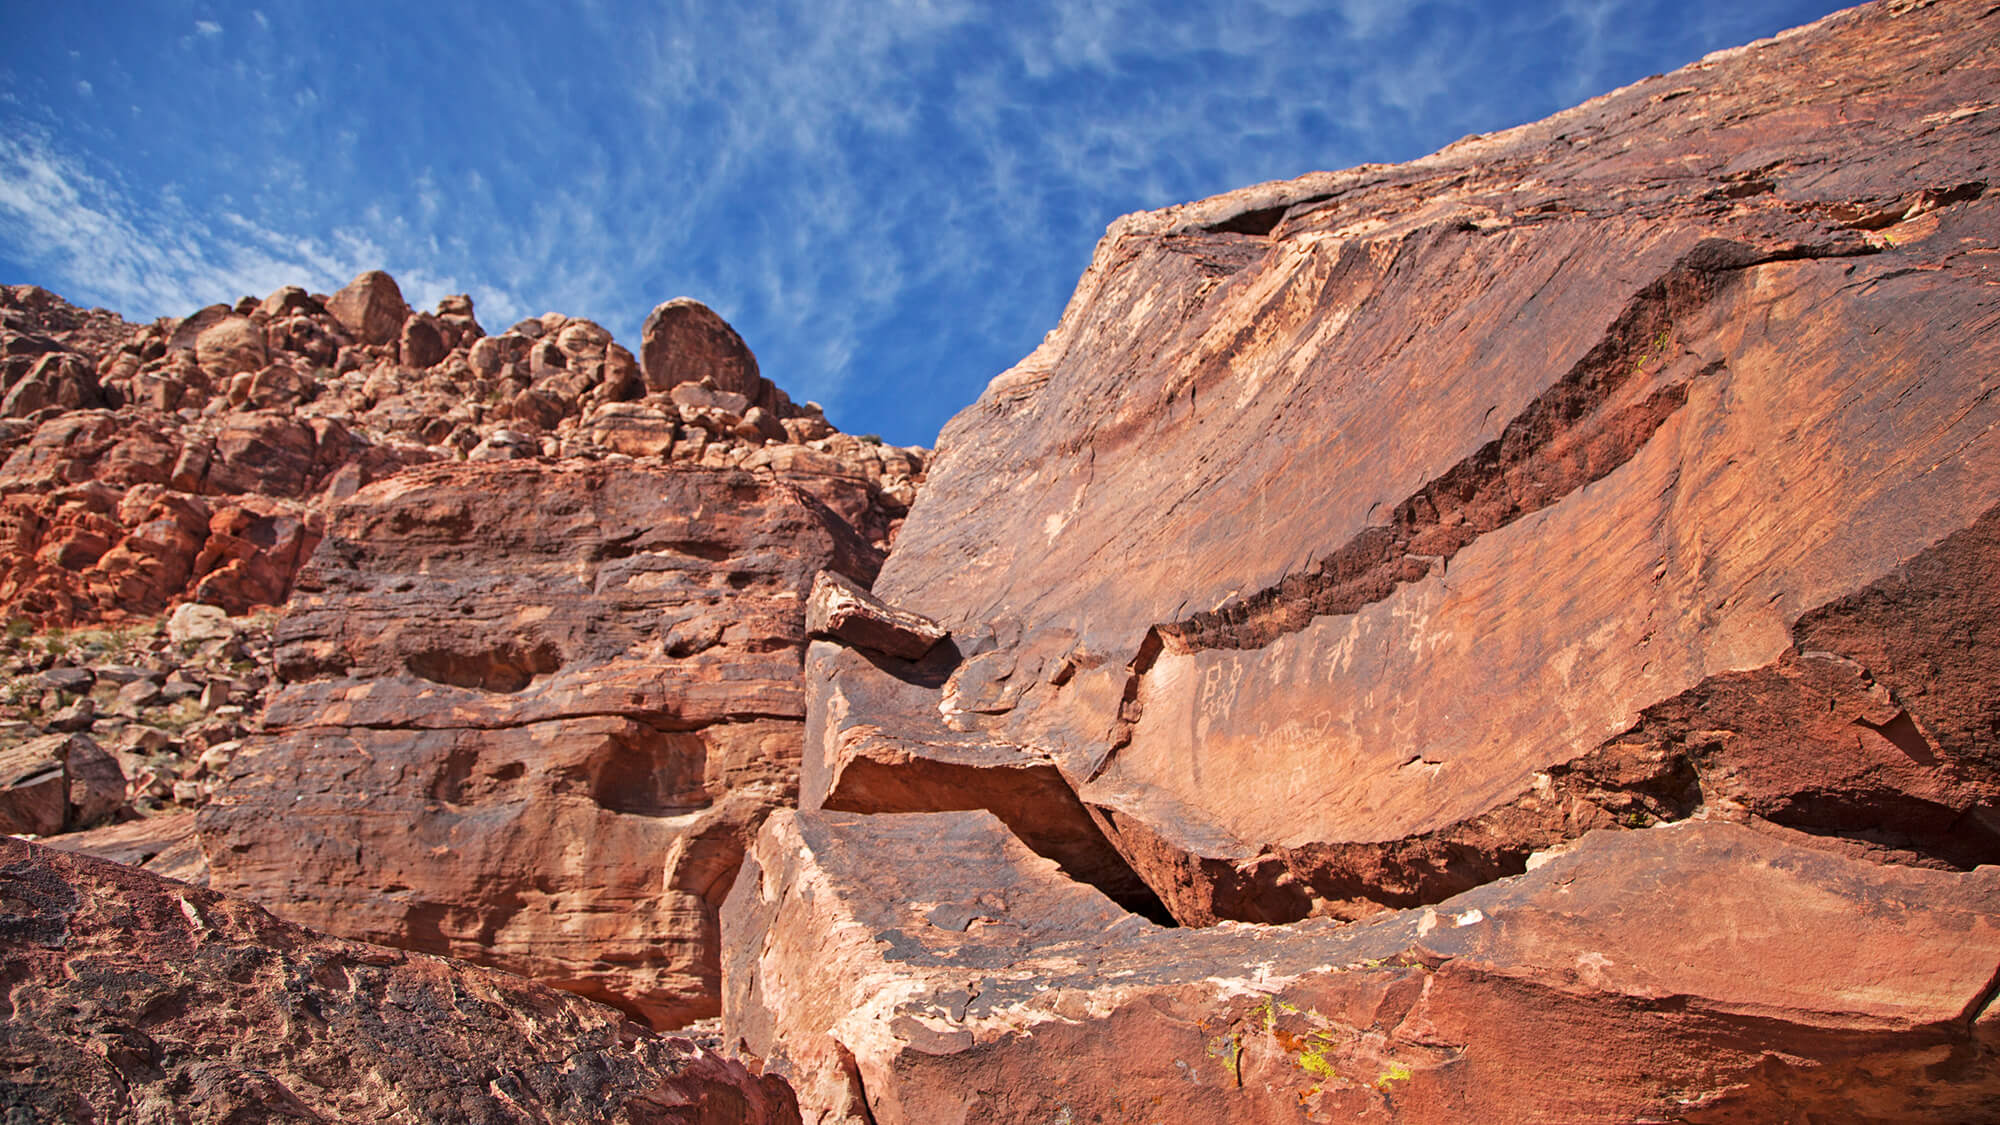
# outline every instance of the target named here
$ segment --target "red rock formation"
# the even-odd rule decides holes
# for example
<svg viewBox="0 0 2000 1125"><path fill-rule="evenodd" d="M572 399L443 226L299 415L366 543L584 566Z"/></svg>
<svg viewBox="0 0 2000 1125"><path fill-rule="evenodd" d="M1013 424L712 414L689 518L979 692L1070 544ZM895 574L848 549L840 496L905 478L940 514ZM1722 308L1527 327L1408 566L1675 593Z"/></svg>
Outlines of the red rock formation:
<svg viewBox="0 0 2000 1125"><path fill-rule="evenodd" d="M0 838L0 976L8 982L0 1010L0 1101L11 1118L34 1121L196 1120L603 1121L650 1125L779 1125L800 1120L788 1090L683 1040L659 1038L633 1028L608 1009L499 973L431 957L329 938L280 921L257 906L115 865Z"/></svg>
<svg viewBox="0 0 2000 1125"><path fill-rule="evenodd" d="M126 780L117 761L83 733L52 733L0 750L0 833L50 835L103 822L124 803Z"/></svg>
<svg viewBox="0 0 2000 1125"><path fill-rule="evenodd" d="M894 610L871 596L863 587L832 572L822 572L814 582L807 608L807 628L811 634L908 661L921 660L946 634L936 623L920 615Z"/></svg>
<svg viewBox="0 0 2000 1125"><path fill-rule="evenodd" d="M682 384L696 384L707 378L715 389L744 396L748 402L760 404L769 382L761 377L755 357L732 327L705 305L690 298L678 298L659 305L649 314L643 327L642 358L647 389L667 392Z"/></svg>
<svg viewBox="0 0 2000 1125"><path fill-rule="evenodd" d="M892 816L781 812L767 824L726 907L725 926L758 938L730 946L724 1011L729 1032L793 1083L809 1120L905 1125L943 1121L1919 1121L1980 1121L2000 1112L2000 1043L1988 1005L2000 952L2000 869L1958 874L1830 856L1795 837L1713 822L1590 836L1566 856L1439 905L1342 927L1324 919L1283 927L1156 928L1060 873L983 812Z"/></svg>
<svg viewBox="0 0 2000 1125"><path fill-rule="evenodd" d="M698 311L699 331L676 347L673 371L692 382L650 392L632 355L594 322L551 313L489 338L474 318L470 297L448 297L434 314L412 313L389 275L372 270L329 299L287 286L263 300L208 307L183 320L135 327L102 310L84 312L33 286L0 292L0 610L48 626L158 613L182 600L208 601L233 612L281 602L319 534L328 506L404 466L436 460L639 457L720 467L769 468L807 482L873 540L886 547L923 476L924 451L885 448L834 432L814 406L799 408L756 372L755 359L732 329L694 301L670 307ZM683 407L669 392L695 390L717 379L747 381L748 390ZM734 341L726 352L693 348L694 338Z"/></svg>
<svg viewBox="0 0 2000 1125"><path fill-rule="evenodd" d="M800 678L806 593L822 567L868 581L880 559L846 521L800 486L738 470L663 465L507 464L423 467L361 491L337 510L278 631L278 673L289 682L266 707L267 734L249 738L199 823L213 887L252 896L287 918L334 933L493 964L612 1003L663 1028L717 1012L717 910L749 837L768 811L794 799L805 701ZM825 477L815 487L852 489L852 504L869 503L865 481Z"/></svg>
<svg viewBox="0 0 2000 1125"><path fill-rule="evenodd" d="M1844 859L1778 858L1815 894L1882 927L1852 940L1893 949L1922 914L1991 894L1974 865L2000 861L2000 680L1989 654L2000 635L2000 401L1991 393L2000 347L1983 261L2000 250L2000 204L1986 188L2000 146L1982 122L2000 87L1994 24L1970 3L1868 6L1422 160L1270 184L1113 223L1056 332L947 427L925 494L873 593L950 630L951 646L916 663L815 643L803 804L866 814L988 807L1028 845L1137 910L1162 908L1184 926L1468 910L1538 852L1576 846L1575 878L1638 889L1617 856L1695 848L1719 829L1659 831L1687 818L1748 823ZM1773 1063L1767 1102L1675 1076L1704 1119L1792 1104L1845 1117L1956 1119L1902 1068L1868 1102L1830 1062L1825 1082ZM1589 1053L1576 1066L1602 1088L1554 1117L1618 1120L1673 1109L1639 1068ZM1767 1011L1764 981L1810 947L1808 929L1701 981L1701 1006ZM1745 1061L1794 1041L1780 1026L1815 1008L1870 1022L1868 1004L1798 979L1788 1015L1732 1033ZM1694 949L1766 906L1749 878L1680 905ZM1598 1034L1496 991L1476 1003L1506 1033L1537 1043ZM1930 1051L1948 1018L1976 1019L1991 995L1954 986L1906 1043ZM732 944L802 949L834 932L800 912L766 940L753 911ZM869 1100L880 1122L932 1080L887 1062ZM978 1054L952 1056L959 1094L1009 1083ZM1904 905L1878 914L1855 880L1910 881ZM1631 939L1625 963L1664 973L1685 956ZM790 1055L818 1031L780 1020L759 1042ZM1390 1098L1369 1112L1426 1121L1443 1102ZM1573 970L1537 958L1519 975L1557 991ZM1350 1020L1329 1033L1343 1052L1384 1029ZM1072 1040L1036 1031L1007 1050L1067 1052ZM1243 1014L1218 999L1175 1010L1226 1024ZM880 989L929 987L889 956ZM1125 1097L1179 1097L1165 1068ZM1142 978L1176 964L1164 949L1127 966ZM1642 842L1600 842L1594 832L1649 828ZM1261 1120L1277 1110L1233 1109L1201 1120ZM1951 1057L1989 1065L1978 1036ZM1982 951L1968 972L1990 982L1995 961ZM1033 964L1041 938L1010 948ZM931 863L916 839L902 862Z"/></svg>

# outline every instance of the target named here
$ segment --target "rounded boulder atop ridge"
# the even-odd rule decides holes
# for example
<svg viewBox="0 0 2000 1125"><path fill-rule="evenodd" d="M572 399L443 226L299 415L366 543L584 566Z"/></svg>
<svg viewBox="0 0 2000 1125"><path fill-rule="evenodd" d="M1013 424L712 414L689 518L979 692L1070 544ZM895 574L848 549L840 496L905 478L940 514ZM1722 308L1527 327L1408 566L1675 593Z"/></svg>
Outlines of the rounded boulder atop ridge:
<svg viewBox="0 0 2000 1125"><path fill-rule="evenodd" d="M641 364L647 389L664 392L682 383L697 383L708 377L716 389L738 393L757 404L764 384L754 355L738 333L720 316L698 300L681 296L657 306L643 323Z"/></svg>

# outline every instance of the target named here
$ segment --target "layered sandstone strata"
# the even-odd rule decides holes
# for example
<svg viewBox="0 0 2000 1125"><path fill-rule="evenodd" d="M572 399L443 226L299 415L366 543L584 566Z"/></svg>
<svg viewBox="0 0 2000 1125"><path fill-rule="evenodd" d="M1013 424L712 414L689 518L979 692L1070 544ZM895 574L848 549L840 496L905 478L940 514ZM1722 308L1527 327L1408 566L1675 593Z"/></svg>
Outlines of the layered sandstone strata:
<svg viewBox="0 0 2000 1125"><path fill-rule="evenodd" d="M663 1028L715 1013L718 1003L716 915L748 838L769 810L794 800L804 709L801 679L805 597L822 568L871 580L880 557L852 526L801 486L739 470L678 466L501 464L424 467L364 490L339 508L277 631L277 671L284 683L267 704L264 733L246 740L198 825L213 887L254 897L288 919L344 936L479 960L603 1000Z"/></svg>
<svg viewBox="0 0 2000 1125"><path fill-rule="evenodd" d="M1116 222L1054 333L946 427L928 485L873 593L951 633L914 662L820 640L810 655L805 808L871 814L988 809L1030 848L1134 911L1192 926L1271 922L1254 955L1300 966L1343 964L1335 921L1367 920L1370 934L1480 914L1522 886L1591 926L1657 905L1676 921L1653 943L1577 935L1489 954L1525 983L1475 1002L1497 1034L1457 1017L1409 1040L1446 1053L1425 1064L1499 1083L1508 1035L1564 1043L1597 1091L1552 1095L1561 1120L1778 1112L1738 1088L1760 1087L1789 1113L1895 1120L1994 1113L1993 1055L1980 1021L1996 967L1976 904L1992 901L1980 864L2000 861L2000 591L2000 405L1992 262L2000 260L2000 201L1992 198L2000 35L1980 4L1870 5L1409 164L1316 174ZM928 1100L945 1071L962 1098L1012 1081L985 1053L941 1049L886 1010L825 1027L746 1000L733 1031L784 1060L844 1049L861 1069L874 1119ZM1049 1015L969 1032L1027 1056L1074 1051L1073 1033L1125 1044L1126 1097L1182 1097L1175 1060L1146 1035L1122 1041L1118 971L1147 982L1181 973L1180 948L1160 936ZM1873 1009L1894 976L1889 956L1845 983L1792 974L1816 930L1769 926L1770 945L1731 943L1773 901L1853 914L1851 948L1907 949L1904 974L1968 973L1912 1020ZM1612 1013L1675 1009L1742 1012L1731 1069L1649 1072L1602 1055ZM738 914L731 961L796 975L799 951L861 931L803 904ZM1402 1025L1348 1012L1380 1002L1334 985L1331 994L1264 991L1327 1018L1328 1052L1355 1051ZM1187 1025L1230 1025L1261 999L1210 991L1163 1009ZM1547 1023L1542 989L1599 986L1614 982L1601 1016ZM1931 1080L1896 1062L1872 1096L1845 1062L1880 1050L1949 1067ZM894 940L870 986L900 996L935 983ZM1622 1043L1692 1060L1709 1049L1645 1017ZM1733 870L1687 901L1641 872ZM1031 926L998 960L1058 957ZM1429 1121L1423 1101L1389 1097L1370 1112ZM917 869L939 857L917 832L896 840ZM1262 1120L1278 1111L1230 1103L1204 1120ZM1852 1049L1841 1036L1862 1026L1906 1036ZM1623 985L1598 956L1657 983ZM1572 848L1525 883L1495 884Z"/></svg>
<svg viewBox="0 0 2000 1125"><path fill-rule="evenodd" d="M1155 1121L1961 1121L1985 1118L2000 1101L1995 1020L1983 1010L2000 957L2000 869L1965 875L1839 857L1739 825L1707 822L1591 837L1532 873L1495 882L1439 905L1342 926L1324 918L1287 927L1158 928L1061 873L984 812L888 815L781 812L766 826L727 905L726 926L763 937L732 946L725 979L729 1034L793 1082L809 1119L901 1125L936 1122Z"/></svg>

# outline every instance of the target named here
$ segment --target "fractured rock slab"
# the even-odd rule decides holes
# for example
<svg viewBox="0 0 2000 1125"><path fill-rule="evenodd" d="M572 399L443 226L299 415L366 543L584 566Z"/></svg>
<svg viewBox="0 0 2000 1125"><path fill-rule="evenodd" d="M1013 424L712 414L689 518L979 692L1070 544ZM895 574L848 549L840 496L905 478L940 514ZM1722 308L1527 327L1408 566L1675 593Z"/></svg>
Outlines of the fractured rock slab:
<svg viewBox="0 0 2000 1125"><path fill-rule="evenodd" d="M850 645L908 661L918 660L947 635L945 630L927 617L888 605L852 581L827 571L815 578L807 609L807 631L812 635L833 638Z"/></svg>
<svg viewBox="0 0 2000 1125"><path fill-rule="evenodd" d="M1127 913L1031 853L987 813L866 816L785 812L768 820L725 908L725 1033L795 1085L807 1119L895 1124L942 1121L1293 1121L1972 1120L2000 1111L2000 1058L1987 1009L2000 956L2000 871L1940 872L1841 858L1738 826L1710 822L1592 836L1529 874L1496 882L1433 907L1385 914L1367 923L1163 929Z"/></svg>
<svg viewBox="0 0 2000 1125"><path fill-rule="evenodd" d="M0 750L0 833L50 835L103 822L124 804L126 780L118 762L85 733L53 733Z"/></svg>
<svg viewBox="0 0 2000 1125"><path fill-rule="evenodd" d="M1411 163L1314 174L1114 222L1056 330L946 428L925 494L872 591L949 629L953 643L915 663L818 643L809 657L804 813L772 824L729 909L732 1031L796 1079L815 1113L892 1120L1969 1120L1993 1117L1991 876L2000 862L2000 506L2000 335L1982 261L2000 252L2000 202L1989 189L2000 137L1983 121L2000 86L2000 31L1980 4L1873 4ZM1134 882L1191 932L1119 933L1098 888L1131 902ZM844 966L828 997L810 995L806 964ZM1067 933L1010 912L1016 899L1078 923ZM1090 883L1052 907L1056 872Z"/></svg>
<svg viewBox="0 0 2000 1125"><path fill-rule="evenodd" d="M2000 404L1985 373L2000 368L1989 290L1973 263L2000 249L2000 199L1985 188L2000 145L1972 116L2000 83L1993 27L1972 4L1872 5L1406 165L1317 174L1117 221L1054 333L946 428L925 501L873 591L962 635L997 638L915 708L941 710L959 730L1050 756L1104 833L1184 924L1339 916L1424 904L1522 869L1529 854L1589 832L1711 813L1773 820L1894 861L1953 866L2000 861L2000 795L1992 651L2000 587L1957 579L1999 567ZM857 711L848 723L890 729L902 720Z"/></svg>

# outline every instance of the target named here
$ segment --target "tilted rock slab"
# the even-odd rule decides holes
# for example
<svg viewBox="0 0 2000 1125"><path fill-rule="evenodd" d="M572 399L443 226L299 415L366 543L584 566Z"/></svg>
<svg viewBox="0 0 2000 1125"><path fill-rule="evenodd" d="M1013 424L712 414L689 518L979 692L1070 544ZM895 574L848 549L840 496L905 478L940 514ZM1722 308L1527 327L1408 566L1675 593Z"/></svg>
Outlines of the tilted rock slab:
<svg viewBox="0 0 2000 1125"><path fill-rule="evenodd" d="M614 1011L494 970L329 937L281 921L255 905L114 864L0 838L0 975L7 983L0 1008L0 1107L9 1119L36 1121L375 1121L404 1123L589 1121L655 1125L779 1125L800 1120L788 1090L688 1042L639 1032Z"/></svg>
<svg viewBox="0 0 2000 1125"><path fill-rule="evenodd" d="M950 644L912 663L820 640L812 648L803 806L868 814L988 808L1033 849L1137 911L1190 926L1366 917L1437 904L1528 868L1531 857L1600 832L1650 828L1695 817L1793 829L1814 846L1857 861L1934 869L1923 903L1948 902L1976 864L2000 862L2000 490L2000 298L1984 264L2000 255L2000 198L1988 189L2000 148L2000 25L1977 3L1869 5L1624 89L1542 122L1465 141L1414 163L1317 174L1114 222L1055 332L946 427L923 495L872 593L949 630ZM1731 969L1747 998L1773 963L1749 955ZM1712 907L1717 926L1755 898L1722 886ZM1525 1030L1538 1018L1526 1004L1490 1013ZM1714 939L1691 913L1689 948Z"/></svg>
<svg viewBox="0 0 2000 1125"><path fill-rule="evenodd" d="M497 464L425 467L363 490L336 511L277 633L280 688L266 707L267 734L247 740L198 826L212 887L250 896L288 918L335 934L493 964L618 1006L658 1027L673 1027L719 1010L716 913L749 837L768 810L794 801L805 707L801 673L806 593L822 568L869 580L880 558L845 521L803 489L765 475L693 467Z"/></svg>
<svg viewBox="0 0 2000 1125"><path fill-rule="evenodd" d="M730 943L724 1010L729 1032L793 1083L808 1121L912 1125L940 1122L1657 1121L1968 1121L2000 1114L2000 1022L1989 1009L2000 958L2000 868L1963 875L1840 857L1798 846L1791 833L1707 821L1591 837L1529 874L1495 882L1431 908L1383 915L1364 923L1164 929L1128 913L1027 850L989 813L877 815L779 812L766 823L724 912Z"/></svg>
<svg viewBox="0 0 2000 1125"><path fill-rule="evenodd" d="M1519 868L1529 853L1601 825L1645 825L1721 804L1908 860L1957 864L2000 858L1995 584L2000 458L2000 334L1980 262L2000 248L2000 201L1982 186L2000 146L1982 108L2000 93L2000 31L1973 4L1869 7L1629 88L1535 125L1468 141L1409 165L1324 174L1117 221L1050 339L948 425L923 504L873 592L950 629L965 657L922 706L837 720L882 731L941 722L1050 757L1184 923L1416 906Z"/></svg>
<svg viewBox="0 0 2000 1125"><path fill-rule="evenodd" d="M858 584L827 571L815 578L807 609L807 626L809 634L828 638L904 660L921 660L946 634L931 620L886 606Z"/></svg>

